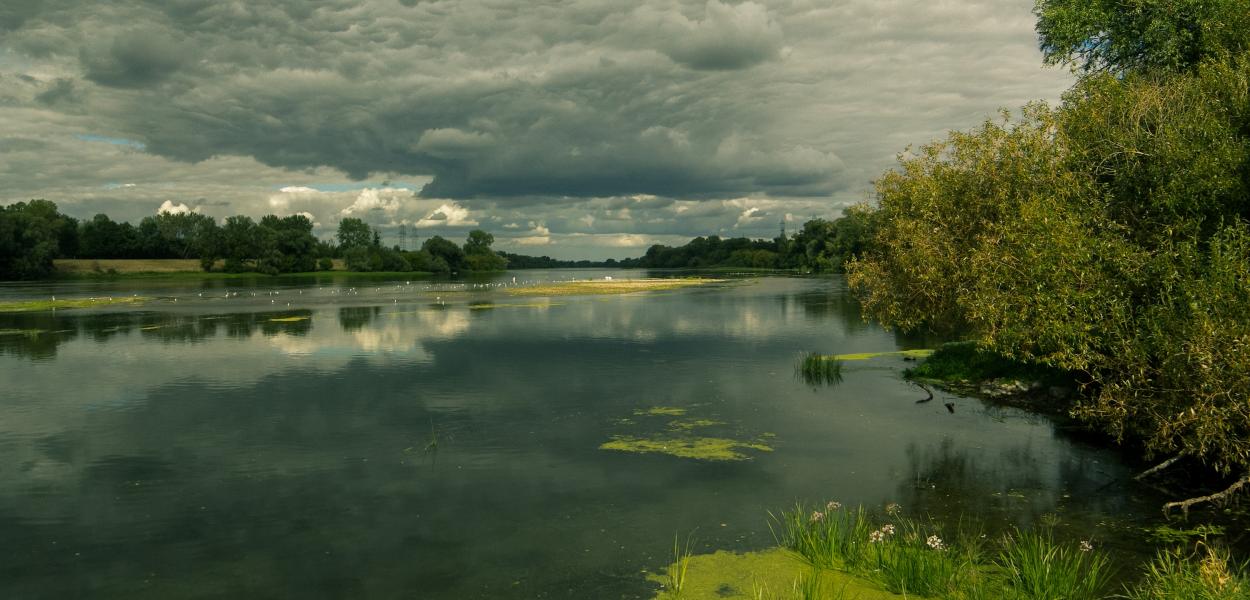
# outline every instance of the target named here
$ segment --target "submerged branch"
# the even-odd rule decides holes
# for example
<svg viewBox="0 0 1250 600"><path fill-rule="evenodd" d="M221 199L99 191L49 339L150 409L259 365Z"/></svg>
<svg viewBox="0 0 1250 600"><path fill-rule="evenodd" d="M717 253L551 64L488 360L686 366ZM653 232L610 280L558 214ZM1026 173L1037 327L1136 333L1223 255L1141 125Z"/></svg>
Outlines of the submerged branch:
<svg viewBox="0 0 1250 600"><path fill-rule="evenodd" d="M1188 511L1190 507L1196 504L1223 500L1235 493L1241 488L1250 482L1250 474L1247 474L1238 480L1223 491L1208 495L1192 498L1186 500L1170 502L1166 503L1163 508L1165 515L1169 514L1173 508L1180 508L1184 515L1188 516Z"/></svg>
<svg viewBox="0 0 1250 600"><path fill-rule="evenodd" d="M921 382L914 380L908 380L911 384L916 386L923 390L927 393L927 398L915 401L917 404L921 403L925 403L930 401L934 399L933 393L929 387L925 384Z"/></svg>
<svg viewBox="0 0 1250 600"><path fill-rule="evenodd" d="M1179 454L1166 460L1161 463L1138 474L1132 478L1136 481L1140 481L1148 477L1166 469L1181 459L1185 455Z"/></svg>

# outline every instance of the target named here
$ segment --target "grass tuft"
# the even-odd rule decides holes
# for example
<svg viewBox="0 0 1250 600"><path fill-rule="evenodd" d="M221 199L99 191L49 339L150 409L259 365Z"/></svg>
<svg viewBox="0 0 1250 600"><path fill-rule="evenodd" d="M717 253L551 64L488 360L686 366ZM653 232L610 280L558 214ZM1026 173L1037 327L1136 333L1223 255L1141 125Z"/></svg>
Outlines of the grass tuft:
<svg viewBox="0 0 1250 600"><path fill-rule="evenodd" d="M1005 538L997 563L1002 570L1007 586L1020 597L1038 600L1097 600L1110 579L1109 557L1086 544L1082 547L1055 543L1049 528L1039 532L1017 530L1015 534Z"/></svg>
<svg viewBox="0 0 1250 600"><path fill-rule="evenodd" d="M685 591L690 562L693 555L693 541L692 536L688 534L684 546L681 542L679 537L675 532L673 550L674 562L667 571L665 579L665 584L672 598L680 598Z"/></svg>
<svg viewBox="0 0 1250 600"><path fill-rule="evenodd" d="M1243 600L1250 599L1250 583L1246 578L1246 564L1232 564L1227 551L1199 544L1199 550L1192 553L1185 553L1181 549L1160 552L1147 568L1144 578L1127 595L1128 600Z"/></svg>
<svg viewBox="0 0 1250 600"><path fill-rule="evenodd" d="M796 376L802 378L808 385L835 385L842 382L842 361L835 358L809 352L801 355L798 360L795 368Z"/></svg>

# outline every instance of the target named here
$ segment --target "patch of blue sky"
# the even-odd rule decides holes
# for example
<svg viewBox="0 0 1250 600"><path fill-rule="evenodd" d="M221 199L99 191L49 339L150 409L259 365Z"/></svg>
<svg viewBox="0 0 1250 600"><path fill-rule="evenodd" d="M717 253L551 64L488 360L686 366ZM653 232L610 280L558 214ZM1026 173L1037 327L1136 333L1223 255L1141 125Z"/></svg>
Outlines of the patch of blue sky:
<svg viewBox="0 0 1250 600"><path fill-rule="evenodd" d="M76 134L75 138L82 141L107 143L114 145L130 147L142 150L146 148L145 144L141 142L124 138L113 137L90 134Z"/></svg>

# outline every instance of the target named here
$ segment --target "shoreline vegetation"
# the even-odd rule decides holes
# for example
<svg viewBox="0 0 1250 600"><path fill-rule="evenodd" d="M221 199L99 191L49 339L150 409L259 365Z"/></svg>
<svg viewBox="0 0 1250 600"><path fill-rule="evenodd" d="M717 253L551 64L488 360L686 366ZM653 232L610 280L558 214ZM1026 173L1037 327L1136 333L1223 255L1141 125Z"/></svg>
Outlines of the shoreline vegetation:
<svg viewBox="0 0 1250 600"><path fill-rule="evenodd" d="M1204 539L1190 547L1165 543L1139 573L1118 573L1110 554L1094 539L1064 541L1055 539L1056 519L1044 516L1033 528L1014 528L990 535L961 519L957 525L906 516L901 506L889 503L881 510L845 507L833 500L817 506L799 505L768 517L777 546L762 551L739 553L723 551L694 555L689 537L684 545L675 542L672 562L660 573L646 574L647 579L660 585L655 600L710 600L718 598L748 598L754 600L816 600L920 598L955 600L1009 599L1014 600L1098 600L1114 598L1129 600L1237 600L1250 597L1250 584L1245 565L1236 563L1219 543Z"/></svg>
<svg viewBox="0 0 1250 600"><path fill-rule="evenodd" d="M1250 353L1250 132L1250 14L1242 0L1168 2L1147 0L1128 12L1118 0L1067 1L1038 0L1034 8L1045 62L1072 67L1077 79L1057 105L1038 102L900 154L897 166L875 181L875 203L865 208L872 233L864 251L846 264L848 284L871 321L905 332L957 337L971 342L960 358L990 369L996 359L1063 374L1080 392L1056 400L1066 413L1158 464L1140 477L1202 472L1207 481L1181 490L1162 508L1186 514L1193 506L1219 507L1250 486ZM913 375L945 378L955 385L980 385L954 374L965 366L935 357ZM1049 392L1044 375L1035 378L1020 394ZM1008 395L1004 385L994 384L985 393ZM1203 496L1193 488L1227 486Z"/></svg>
<svg viewBox="0 0 1250 600"><path fill-rule="evenodd" d="M381 231L357 218L342 218L333 241L314 237L313 224L304 214L281 217L269 214L258 221L243 215L230 216L220 223L213 217L196 213L162 213L141 219L137 226L127 222L116 223L103 213L82 221L61 213L54 202L38 199L0 207L0 281L52 279L71 275L89 277L121 275L123 271L287 274L329 271L450 274L538 268L624 268L722 270L728 272L763 272L777 270L806 273L839 272L849 258L863 251L870 230L863 211L857 208L832 221L817 218L804 223L801 230L788 238L784 233L773 239L698 237L679 247L652 245L642 257L596 261L527 256L493 249L494 235L480 229L471 230L462 246L434 234L414 250L404 245L384 246ZM406 230L401 229L400 238L406 240ZM148 263L137 270L132 264Z"/></svg>

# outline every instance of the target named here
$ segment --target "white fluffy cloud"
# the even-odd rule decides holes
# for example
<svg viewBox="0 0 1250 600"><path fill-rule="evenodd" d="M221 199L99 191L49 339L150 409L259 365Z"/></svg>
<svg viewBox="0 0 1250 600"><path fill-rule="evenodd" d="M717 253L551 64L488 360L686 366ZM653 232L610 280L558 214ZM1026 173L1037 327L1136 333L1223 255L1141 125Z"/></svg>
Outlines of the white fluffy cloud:
<svg viewBox="0 0 1250 600"><path fill-rule="evenodd" d="M157 210L157 214L165 213L174 214L180 214L195 213L199 212L198 209L190 207L183 203L174 204L171 200L165 200Z"/></svg>
<svg viewBox="0 0 1250 600"><path fill-rule="evenodd" d="M388 215L395 215L401 208L403 199L412 197L411 191L407 190L381 189L367 188L360 191L352 204L339 211L342 216L357 216L374 211L380 211Z"/></svg>
<svg viewBox="0 0 1250 600"><path fill-rule="evenodd" d="M515 238L515 243L522 246L543 246L550 245L552 241L549 229L541 224L535 224L531 223L532 228L527 235Z"/></svg>
<svg viewBox="0 0 1250 600"><path fill-rule="evenodd" d="M443 204L418 221L417 225L421 227L455 227L478 226L479 222L471 218L469 210L453 202Z"/></svg>

